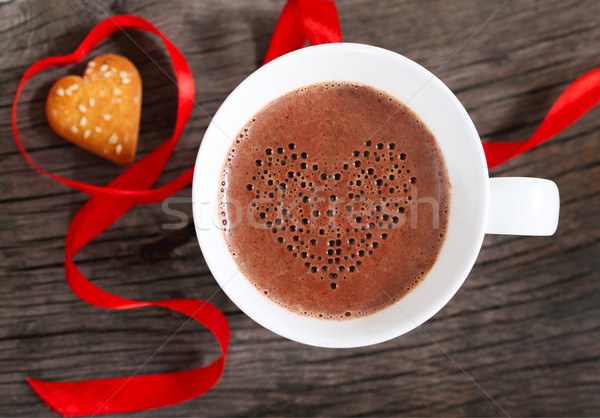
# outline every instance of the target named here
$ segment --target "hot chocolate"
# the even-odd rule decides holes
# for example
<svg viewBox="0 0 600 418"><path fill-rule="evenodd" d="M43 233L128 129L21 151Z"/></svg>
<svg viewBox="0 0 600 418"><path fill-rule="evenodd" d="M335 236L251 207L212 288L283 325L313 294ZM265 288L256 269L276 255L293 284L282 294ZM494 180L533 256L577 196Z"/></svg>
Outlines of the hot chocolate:
<svg viewBox="0 0 600 418"><path fill-rule="evenodd" d="M445 236L450 195L450 185L443 157L431 132L409 108L387 94L372 87L345 82L330 82L307 86L278 98L259 111L241 131L230 149L223 169L219 197L219 210L226 241L241 272L264 296L295 313L326 319L345 319L367 315L384 308L401 298L422 280L436 260Z"/></svg>

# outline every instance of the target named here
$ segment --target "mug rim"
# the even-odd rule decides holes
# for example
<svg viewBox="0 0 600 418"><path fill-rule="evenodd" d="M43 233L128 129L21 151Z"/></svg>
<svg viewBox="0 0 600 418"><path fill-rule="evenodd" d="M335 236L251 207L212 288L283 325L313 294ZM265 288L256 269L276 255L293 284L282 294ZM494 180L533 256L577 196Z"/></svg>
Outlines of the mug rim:
<svg viewBox="0 0 600 418"><path fill-rule="evenodd" d="M425 68L400 54L374 46L350 43L339 43L307 47L287 54L272 61L255 71L236 87L222 104L209 125L199 149L195 167L192 189L193 215L195 221L216 215L216 204L218 187L211 183L214 188L213 202L208 204L209 212L201 210L209 187L203 175L210 173L213 178L215 169L220 175L226 158L221 159L216 166L212 161L212 172L205 167L211 163L215 140L224 138L218 131L223 129L217 124L224 112L234 113L235 101L246 91L263 87L265 74L274 73L292 79L293 75L280 71L292 62L309 62L317 56L322 57L326 54L360 54L365 53L397 60L428 79L427 83L445 98L459 120L462 127L471 139L472 153L476 159L472 166L480 181L478 193L479 219L473 219L473 230L469 248L463 262L461 273L451 279L451 286L418 315L411 316L404 314L409 320L402 327L396 326L378 330L370 335L335 339L326 337L316 338L308 333L300 334L290 326L279 323L270 316L261 314L260 310L264 308L273 313L271 307L275 306L281 316L285 316L285 322L308 321L345 323L358 322L366 318L371 318L397 305L422 286L427 278L411 292L392 305L373 314L353 319L335 321L305 317L293 313L254 291L263 302L251 303L244 299L251 297L249 293L239 291L228 286L232 280L243 286L239 280L226 277L222 270L237 271L249 288L253 288L240 271L226 247L227 257L214 249L225 242L221 228L217 228L223 242L216 242L215 228L210 226L205 230L196 223L197 236L205 260L216 281L226 294L244 313L264 327L289 339L306 344L324 347L355 347L379 343L401 335L415 328L434 315L447 304L463 283L475 262L483 241L489 198L488 173L482 146L474 125L461 103L445 84ZM267 100L247 117L237 117L236 124L241 121L234 133L226 138L232 140L247 121L261 108L276 98L303 85L315 84L309 83L298 85L283 79L282 85L291 85L289 89ZM421 119L421 114L409 105ZM444 252L445 242L439 255ZM452 211L448 221L450 227ZM439 263L437 258L433 266ZM445 158L447 153L442 149ZM228 142L227 149L232 145Z"/></svg>

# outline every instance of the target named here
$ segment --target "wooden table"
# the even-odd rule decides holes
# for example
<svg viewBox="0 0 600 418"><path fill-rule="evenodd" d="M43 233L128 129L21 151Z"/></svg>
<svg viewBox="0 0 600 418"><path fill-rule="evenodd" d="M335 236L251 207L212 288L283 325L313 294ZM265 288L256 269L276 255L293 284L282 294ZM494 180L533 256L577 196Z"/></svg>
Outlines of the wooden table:
<svg viewBox="0 0 600 418"><path fill-rule="evenodd" d="M558 137L494 170L492 175L545 177L558 183L562 202L560 225L554 237L487 236L475 268L460 291L444 309L422 327L387 343L358 349L336 350L308 347L284 339L258 326L234 306L217 286L204 261L190 226L174 231L163 227L179 220L165 213L161 204L135 208L75 257L83 272L103 289L126 297L150 300L179 297L208 299L225 312L232 328L231 348L223 378L209 394L178 406L136 414L140 416L245 415L460 415L473 416L600 415L600 196L600 108L595 109ZM230 91L260 65L283 1L258 0L150 1L12 1L0 5L0 194L3 215L0 219L0 416L53 416L25 383L26 375L41 379L72 380L129 375L151 356L141 373L167 372L208 364L220 354L212 336L195 323L187 323L159 352L155 352L186 319L158 307L120 312L97 309L76 298L64 281L64 239L70 219L88 197L33 172L19 153L12 138L9 119L14 90L27 67L44 56L71 53L92 26L109 15L131 12L151 20L183 50L195 75L198 104L162 182L192 165L207 123ZM377 45L406 55L434 72L459 96L485 140L508 141L528 138L567 83L600 63L600 2L593 0L509 0L445 1L339 0L338 5L345 41ZM28 85L22 97L20 121L27 148L36 163L56 174L102 185L121 170L51 134L44 117L45 94L53 81L70 71L80 73L82 65L45 72ZM144 52L122 33L101 44L97 51L127 54L139 68L145 83L139 155L144 156L172 132L176 92L165 50L156 38L133 31L131 36ZM169 206L191 215L189 186Z"/></svg>

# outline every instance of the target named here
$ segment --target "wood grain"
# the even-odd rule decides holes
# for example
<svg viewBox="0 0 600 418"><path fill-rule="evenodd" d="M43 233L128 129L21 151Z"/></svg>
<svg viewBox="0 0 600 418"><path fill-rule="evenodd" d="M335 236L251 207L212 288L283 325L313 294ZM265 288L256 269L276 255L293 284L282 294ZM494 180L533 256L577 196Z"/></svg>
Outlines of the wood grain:
<svg viewBox="0 0 600 418"><path fill-rule="evenodd" d="M232 328L231 349L224 377L209 394L178 406L135 414L139 416L388 415L433 416L600 416L600 273L600 109L596 108L557 138L493 170L492 175L545 177L554 180L560 188L562 208L558 233L552 237L487 236L477 263L462 289L444 309L422 327L390 342L353 350L331 350L302 346L269 333L245 316L218 290L189 228L177 231L163 229L163 224L177 222L157 204L133 209L77 256L78 265L99 287L126 297L151 300L173 297L209 298L226 313ZM64 238L69 221L87 197L40 176L25 163L11 138L10 109L17 83L28 66L42 57L71 52L94 24L111 14L134 13L151 20L181 48L194 71L198 102L164 179L169 179L191 165L208 122L228 93L260 64L284 1L259 0L151 1L43 1L12 0L0 6L0 267L0 416L53 416L25 383L25 377L64 380L128 375L150 356L186 318L155 308L120 312L106 311L86 305L71 293L63 278ZM593 0L498 0L448 1L338 0L338 5L345 41L373 44L402 53L433 71L459 96L485 140L506 141L528 138L567 83L600 63L600 2ZM81 72L82 66L45 72L28 84L21 99L20 126L27 147L36 163L58 174L102 185L121 170L51 134L43 115L45 93L53 81L70 72ZM131 30L131 39L119 33L98 47L98 53L125 53L138 67L145 83L139 151L144 156L172 132L176 94L168 61L158 39ZM143 368L142 373L173 371L210 363L219 354L217 345L202 327L189 323ZM172 206L190 215L190 204L173 202ZM178 194L184 202L190 195L189 187Z"/></svg>

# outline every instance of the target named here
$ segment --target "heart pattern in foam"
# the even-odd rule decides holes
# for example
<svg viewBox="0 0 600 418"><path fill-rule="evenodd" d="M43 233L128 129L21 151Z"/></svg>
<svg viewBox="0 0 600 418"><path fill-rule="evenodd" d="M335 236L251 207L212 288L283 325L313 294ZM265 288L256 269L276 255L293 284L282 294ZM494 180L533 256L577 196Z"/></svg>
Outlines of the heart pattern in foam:
<svg viewBox="0 0 600 418"><path fill-rule="evenodd" d="M246 189L255 196L252 206L256 226L272 230L274 240L286 247L292 257L303 259L305 267L318 277L331 279L344 278L355 272L365 258L374 253L388 237L404 225L413 201L412 190L417 179L411 172L408 156L393 143L374 143L368 139L363 149L354 151L343 164L328 161L317 163L312 162L308 152L296 149L295 143L291 143L284 147L264 149L261 158L255 160L256 171ZM332 288L338 287L337 282L331 281Z"/></svg>
<svg viewBox="0 0 600 418"><path fill-rule="evenodd" d="M112 54L105 54L95 58L88 63L83 77L71 75L59 79L51 88L46 103L46 115L50 126L58 135L87 150L121 165L131 164L135 158L138 136L141 107L141 78L135 66L125 57Z"/></svg>

